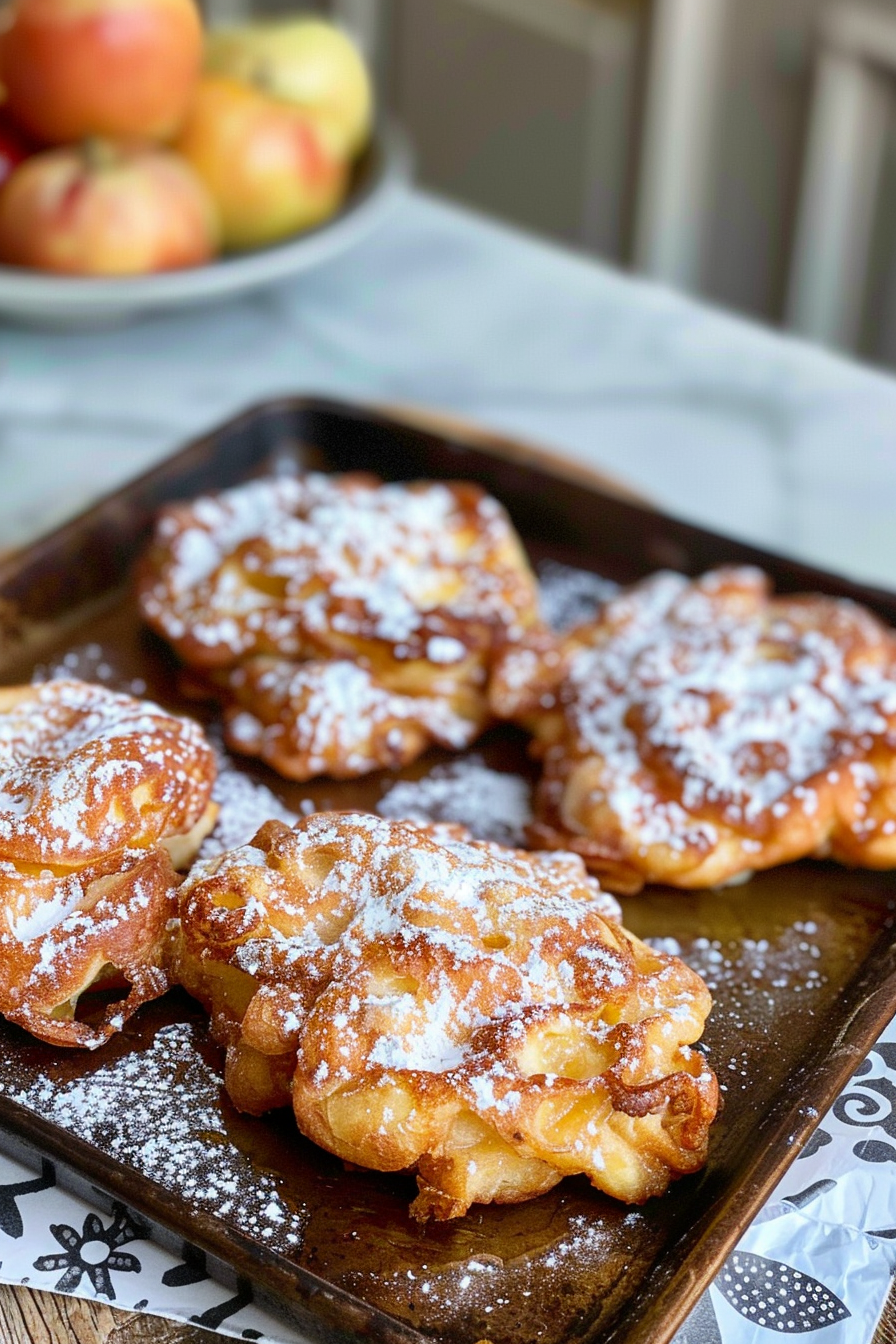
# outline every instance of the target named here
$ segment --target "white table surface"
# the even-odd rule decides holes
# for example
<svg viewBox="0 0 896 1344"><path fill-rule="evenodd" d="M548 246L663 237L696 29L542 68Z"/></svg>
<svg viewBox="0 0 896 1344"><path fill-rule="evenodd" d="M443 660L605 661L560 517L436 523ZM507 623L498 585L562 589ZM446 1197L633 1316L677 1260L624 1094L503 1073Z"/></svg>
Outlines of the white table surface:
<svg viewBox="0 0 896 1344"><path fill-rule="evenodd" d="M411 191L379 231L343 258L278 288L205 310L159 317L118 329L57 333L0 326L0 547L16 545L54 524L244 406L272 395L317 392L371 402L414 403L456 414L565 452L626 479L670 512L867 581L896 588L896 381L538 242ZM681 1338L707 1341L718 1336L696 1317ZM731 1317L724 1339L754 1340L743 1319ZM896 1213L896 1181L885 1178L883 1191Z"/></svg>
<svg viewBox="0 0 896 1344"><path fill-rule="evenodd" d="M896 587L896 380L718 312L412 192L402 199L383 227L345 257L279 288L209 309L152 318L122 329L53 333L0 326L0 544L15 544L76 510L95 493L115 486L179 444L250 402L278 393L319 392L366 400L414 402L459 413L491 426L550 445L627 477L667 510L856 577Z"/></svg>

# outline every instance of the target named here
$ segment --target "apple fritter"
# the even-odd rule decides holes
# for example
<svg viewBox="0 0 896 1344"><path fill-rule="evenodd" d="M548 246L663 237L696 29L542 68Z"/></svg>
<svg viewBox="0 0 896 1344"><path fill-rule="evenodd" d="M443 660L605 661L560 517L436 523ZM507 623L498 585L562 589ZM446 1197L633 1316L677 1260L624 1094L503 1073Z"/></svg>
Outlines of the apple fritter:
<svg viewBox="0 0 896 1344"><path fill-rule="evenodd" d="M236 751L260 756L289 779L305 780L320 774L346 778L411 761L432 743L459 749L471 743L491 720L487 688L498 652L540 624L536 585L517 536L502 506L473 484L455 483L383 484L371 476L310 474L297 478L265 478L192 503L170 505L161 515L138 582L139 607L146 622L170 643L191 672L191 684L223 701L228 745Z"/></svg>
<svg viewBox="0 0 896 1344"><path fill-rule="evenodd" d="M896 867L896 634L867 610L850 601L818 595L773 596L768 578L752 566L713 570L696 579L660 572L606 603L596 619L569 632L558 648L532 645L510 652L494 678L493 692L504 712L532 730L543 764L532 843L579 852L606 885L619 892L637 891L645 881L699 889L742 879L754 871L809 855L872 868Z"/></svg>
<svg viewBox="0 0 896 1344"><path fill-rule="evenodd" d="M357 813L320 813L290 826L268 821L249 845L195 865L182 888L172 974L210 1010L213 1034L227 1047L225 1085L238 1108L256 1114L291 1101L301 1132L347 1161L381 1171L416 1171L419 1192L411 1211L418 1219L459 1217L475 1202L515 1202L541 1194L568 1174L585 1173L598 1190L636 1204L663 1192L673 1178L701 1167L718 1101L717 1079L696 1049L712 1001L703 981L677 958L651 949L620 926L617 907L574 854L519 852L469 838L462 828L414 825Z"/></svg>
<svg viewBox="0 0 896 1344"><path fill-rule="evenodd" d="M173 864L188 865L215 821L216 808L210 799L215 770L213 753L197 723L168 714L154 704L76 680L56 680L37 685L0 688L0 1012L35 1035L62 1045L96 1046L119 1028L140 1004L163 993L170 985L163 967L167 923L175 913L177 879ZM98 1025L75 1019L79 997L91 988L121 991L126 996L109 1006Z"/></svg>
<svg viewBox="0 0 896 1344"><path fill-rule="evenodd" d="M481 732L486 721L483 695L463 683L451 685L447 677L433 685L432 693L410 695L386 689L365 667L344 659L298 663L256 656L227 674L213 674L216 684L225 686L229 696L224 719L227 744L244 754L258 756L285 777L302 779L318 775L348 779L381 767L399 767L416 759L432 742L448 748L462 748Z"/></svg>

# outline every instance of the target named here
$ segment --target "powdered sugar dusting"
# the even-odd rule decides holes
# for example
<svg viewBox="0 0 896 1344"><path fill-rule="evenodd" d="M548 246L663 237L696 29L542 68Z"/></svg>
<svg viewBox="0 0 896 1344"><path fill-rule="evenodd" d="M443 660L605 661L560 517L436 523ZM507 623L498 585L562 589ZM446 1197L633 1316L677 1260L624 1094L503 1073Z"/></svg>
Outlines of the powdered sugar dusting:
<svg viewBox="0 0 896 1344"><path fill-rule="evenodd" d="M63 655L52 662L39 664L33 669L32 679L34 683L70 678L102 684L137 697L145 696L148 683L141 677L126 678L117 663L114 649L92 640L69 648Z"/></svg>
<svg viewBox="0 0 896 1344"><path fill-rule="evenodd" d="M106 1063L82 1079L65 1083L48 1076L20 1088L7 1079L0 1081L0 1089L17 1102L140 1171L193 1206L235 1222L245 1234L280 1252L294 1251L300 1244L307 1219L305 1211L288 1206L279 1194L279 1180L255 1169L250 1160L222 1133L219 1101L221 1077L207 1064L197 1048L197 1028L186 1022L160 1028L147 1050Z"/></svg>
<svg viewBox="0 0 896 1344"><path fill-rule="evenodd" d="M472 755L438 766L422 779L396 782L377 803L378 813L386 818L456 823L463 825L477 838L515 847L524 847L525 829L532 819L530 786L524 778L490 769L478 755Z"/></svg>
<svg viewBox="0 0 896 1344"><path fill-rule="evenodd" d="M522 614L534 606L534 593L504 509L476 487L441 483L381 484L370 477L311 474L295 478L275 477L256 481L164 511L156 530L156 572L148 574L139 594L143 616L175 644L186 638L196 658L223 652L230 663L250 653L275 651L286 657L312 657L323 639L337 647L346 636L378 639L393 645L398 658L422 658L431 644L433 661L450 665L462 658L466 649L456 623L472 617L514 631Z"/></svg>
<svg viewBox="0 0 896 1344"><path fill-rule="evenodd" d="M218 771L211 797L220 807L214 830L204 840L199 852L199 859L209 859L226 851L246 844L264 822L273 818L291 825L299 818L266 785L234 767L226 755L218 753Z"/></svg>
<svg viewBox="0 0 896 1344"><path fill-rule="evenodd" d="M198 723L170 715L155 704L74 679L45 682L23 691L0 716L0 857L14 862L74 865L129 844L149 843L188 831L201 818L207 803L213 769L212 754Z"/></svg>
<svg viewBox="0 0 896 1344"><path fill-rule="evenodd" d="M345 1287L363 1296L371 1296L386 1309L400 1301L411 1324L436 1335L448 1320L459 1323L465 1339L493 1338L561 1341L574 1337L582 1309L575 1289L607 1274L610 1265L620 1274L631 1273L630 1254L631 1239L645 1234L649 1220L640 1209L608 1214L593 1204L583 1205L569 1192L562 1212L544 1227L544 1242L524 1253L505 1254L494 1255L486 1235L471 1240L474 1252L445 1258L434 1248L414 1260L412 1265L366 1272L351 1268L340 1278ZM524 1247L528 1241L524 1232L519 1239Z"/></svg>
<svg viewBox="0 0 896 1344"><path fill-rule="evenodd" d="M545 560L536 567L540 585L541 608L544 619L555 630L561 632L593 618L603 604L618 593L619 585L595 573L551 560Z"/></svg>
<svg viewBox="0 0 896 1344"><path fill-rule="evenodd" d="M471 1112L500 1139L552 1164L558 1149L539 1119L543 1105L581 1105L589 1114L582 1135L563 1141L559 1172L584 1171L601 1190L623 1191L631 1150L622 1166L604 1122L607 1108L626 1110L620 1098L629 1087L652 1086L651 1112L661 1114L673 1089L686 1088L676 1105L691 1108L697 1124L707 1125L714 1112L715 1078L687 1046L699 1036L710 1004L702 983L676 959L649 952L617 924L619 905L606 897L575 854L517 852L483 841L469 842L447 828L425 828L363 814L319 813L289 829L271 822L248 846L196 866L181 891L180 979L202 999L225 961L256 983L239 1015L246 1045L263 1021L265 1047L287 1074L295 1051L291 1098L303 1132L362 1165L391 1168L414 1167L421 1152L449 1151L455 1115ZM455 1215L482 1196L474 1175L441 1188ZM351 1141L332 1138L343 1094L370 1120L353 1123ZM668 1171L644 1166L642 1195L665 1187ZM699 1145L669 1159L671 1170L689 1170L701 1161ZM429 1174L415 1206L426 1217L437 1179ZM212 1019L230 1049L236 1048L233 1019ZM240 1056L228 1076L232 1097L240 1105ZM419 1112L402 1101L409 1090L428 1104ZM434 1133L420 1138L429 1113Z"/></svg>
<svg viewBox="0 0 896 1344"><path fill-rule="evenodd" d="M574 633L571 667L561 695L574 758L599 760L599 788L593 786L589 799L604 799L632 844L708 853L726 831L745 838L734 871L751 867L750 856L773 827L797 812L805 821L807 854L827 840L832 806L820 802L838 782L837 771L848 771L856 798L853 817L842 823L858 843L882 839L881 818L872 816L871 800L878 781L874 766L863 758L892 738L896 722L896 640L870 613L852 603L821 598L769 598L767 580L760 571L746 567L712 571L693 582L679 574L659 573L607 603L595 625ZM552 758L560 775L572 768L559 751Z"/></svg>
<svg viewBox="0 0 896 1344"><path fill-rule="evenodd" d="M390 689L378 682L368 669L344 658L296 663L276 658L252 659L229 675L229 689L237 701L227 714L227 740L236 751L260 756L291 777L310 778L321 774L357 775L416 756L427 738L454 750L468 746L482 728L481 713L464 703L456 709L451 694L405 694Z"/></svg>
<svg viewBox="0 0 896 1344"><path fill-rule="evenodd" d="M850 880L832 868L814 879L797 869L784 869L755 878L748 888L700 897L702 909L721 910L720 916L705 923L698 916L696 933L693 921L695 896L666 898L692 902L692 909L677 910L672 922L678 937L650 935L644 941L663 952L675 952L704 979L715 1001L700 1048L710 1058L723 1090L752 1096L758 1075L766 1079L781 1069L786 1075L789 1039L812 1038L810 1023L840 1012L835 986L847 983L867 952L867 909L854 896ZM661 911L664 895L646 896L655 915Z"/></svg>

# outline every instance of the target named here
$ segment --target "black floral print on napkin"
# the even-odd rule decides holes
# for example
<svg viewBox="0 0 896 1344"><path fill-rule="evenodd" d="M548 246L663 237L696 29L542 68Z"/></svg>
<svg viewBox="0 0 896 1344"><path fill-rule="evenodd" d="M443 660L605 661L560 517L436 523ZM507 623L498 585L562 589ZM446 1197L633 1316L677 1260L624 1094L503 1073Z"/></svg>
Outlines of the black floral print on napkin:
<svg viewBox="0 0 896 1344"><path fill-rule="evenodd" d="M182 1245L182 1262L167 1270L162 1276L162 1283L167 1286L178 1288L205 1281L210 1277L207 1270L206 1256L200 1249L185 1241Z"/></svg>
<svg viewBox="0 0 896 1344"><path fill-rule="evenodd" d="M782 1197L782 1201L798 1209L805 1207L819 1197L836 1187L836 1180L825 1178L796 1193Z"/></svg>
<svg viewBox="0 0 896 1344"><path fill-rule="evenodd" d="M896 1147L886 1141L872 1140L859 1141L853 1148L853 1154L862 1161L878 1164L892 1162L896 1162Z"/></svg>
<svg viewBox="0 0 896 1344"><path fill-rule="evenodd" d="M819 1127L814 1132L803 1149L798 1155L798 1160L809 1158L832 1142L832 1137L824 1128Z"/></svg>
<svg viewBox="0 0 896 1344"><path fill-rule="evenodd" d="M88 1278L96 1293L114 1301L115 1293L111 1276L113 1272L140 1273L141 1265L137 1256L118 1248L129 1242L148 1238L148 1228L121 1204L113 1205L113 1220L107 1228L96 1213L89 1213L85 1218L81 1234L66 1224L50 1225L49 1232L63 1248L62 1252L41 1256L34 1263L34 1268L42 1272L65 1271L55 1285L56 1290L65 1293L75 1292L84 1277Z"/></svg>
<svg viewBox="0 0 896 1344"><path fill-rule="evenodd" d="M890 1139L896 1140L896 1086L886 1071L896 1070L896 1043L878 1042L854 1074L849 1087L834 1104L833 1113L840 1122L847 1125L864 1128L880 1127ZM896 1147L882 1140L871 1139L858 1142L853 1149L853 1154L862 1161L877 1163L896 1161ZM873 1076L879 1069L882 1065L882 1076Z"/></svg>
<svg viewBox="0 0 896 1344"><path fill-rule="evenodd" d="M55 1175L53 1164L43 1159L41 1176L26 1180L0 1185L0 1231L14 1239L22 1237L24 1230L23 1218L17 1204L19 1198L28 1194L40 1192L55 1186Z"/></svg>
<svg viewBox="0 0 896 1344"><path fill-rule="evenodd" d="M200 1315L193 1315L188 1319L192 1322L212 1330L216 1330L230 1317L252 1303L253 1297L251 1286L247 1280L238 1279L236 1294L226 1301L209 1308Z"/></svg>
<svg viewBox="0 0 896 1344"><path fill-rule="evenodd" d="M848 1318L851 1314L840 1299L821 1282L789 1265L749 1252L735 1249L715 1281L715 1286L733 1308L746 1319L769 1330L783 1334L805 1333L821 1329Z"/></svg>

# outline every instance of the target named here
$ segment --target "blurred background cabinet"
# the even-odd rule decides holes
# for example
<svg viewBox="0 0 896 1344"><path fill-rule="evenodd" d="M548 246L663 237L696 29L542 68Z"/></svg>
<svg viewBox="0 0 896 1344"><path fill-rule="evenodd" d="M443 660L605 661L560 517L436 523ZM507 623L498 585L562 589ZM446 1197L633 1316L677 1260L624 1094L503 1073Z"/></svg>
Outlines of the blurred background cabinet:
<svg viewBox="0 0 896 1344"><path fill-rule="evenodd" d="M637 144L639 82L646 25L647 3L593 5L573 0L391 0L385 89L394 113L409 127L418 155L420 180L433 188L566 243L583 246L613 260L627 260Z"/></svg>
<svg viewBox="0 0 896 1344"><path fill-rule="evenodd" d="M823 62L830 9L875 8L896 33L896 0L310 0L205 0L214 18L309 9L335 14L357 33L375 69L381 101L411 132L421 185L513 223L769 322L800 324L793 298L795 254L805 240L805 203L799 229L800 203L807 181L806 153L818 70ZM843 227L865 230L867 246L842 283L851 287L853 318L838 331L808 333L896 366L896 120L882 94L875 147L859 142L851 151L875 181L863 223L850 199L842 208ZM815 283L812 267L834 264L795 257Z"/></svg>

